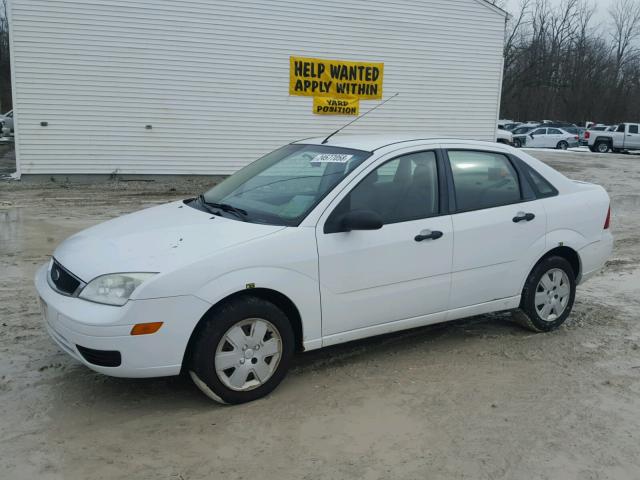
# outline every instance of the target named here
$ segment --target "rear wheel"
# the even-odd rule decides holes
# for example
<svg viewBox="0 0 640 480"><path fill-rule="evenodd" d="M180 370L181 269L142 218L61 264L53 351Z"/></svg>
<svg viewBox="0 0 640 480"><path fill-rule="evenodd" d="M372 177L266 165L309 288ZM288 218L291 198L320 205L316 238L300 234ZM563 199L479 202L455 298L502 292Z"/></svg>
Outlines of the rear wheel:
<svg viewBox="0 0 640 480"><path fill-rule="evenodd" d="M600 141L596 143L594 147L595 149L598 153L605 153L609 152L610 148L611 148L609 143L604 141Z"/></svg>
<svg viewBox="0 0 640 480"><path fill-rule="evenodd" d="M565 141L561 141L557 144L556 148L559 149L563 150L567 150L569 146L567 142Z"/></svg>
<svg viewBox="0 0 640 480"><path fill-rule="evenodd" d="M190 364L190 374L195 384L209 397L222 403L238 404L254 400L267 395L280 383L287 373L294 350L294 334L288 318L278 307L262 299L251 297L241 297L229 301L210 315L195 341Z"/></svg>
<svg viewBox="0 0 640 480"><path fill-rule="evenodd" d="M569 262L562 257L554 256L543 260L536 265L527 279L522 294L520 308L515 317L528 328L537 332L543 332L552 330L558 327L564 322L571 312L575 298L576 285L575 280L575 274Z"/></svg>

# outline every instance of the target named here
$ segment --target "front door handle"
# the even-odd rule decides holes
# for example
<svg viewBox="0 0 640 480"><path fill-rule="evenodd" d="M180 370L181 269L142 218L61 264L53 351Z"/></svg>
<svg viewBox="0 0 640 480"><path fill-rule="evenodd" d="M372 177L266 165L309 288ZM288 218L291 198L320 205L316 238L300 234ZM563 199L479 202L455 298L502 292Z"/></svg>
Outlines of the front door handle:
<svg viewBox="0 0 640 480"><path fill-rule="evenodd" d="M523 221L532 221L535 217L536 216L532 213L518 212L516 216L513 218L513 222L516 223Z"/></svg>
<svg viewBox="0 0 640 480"><path fill-rule="evenodd" d="M415 242L420 242L427 239L436 240L442 237L443 236L443 232L439 231L433 231L426 229L428 230L422 230L419 234L414 237Z"/></svg>

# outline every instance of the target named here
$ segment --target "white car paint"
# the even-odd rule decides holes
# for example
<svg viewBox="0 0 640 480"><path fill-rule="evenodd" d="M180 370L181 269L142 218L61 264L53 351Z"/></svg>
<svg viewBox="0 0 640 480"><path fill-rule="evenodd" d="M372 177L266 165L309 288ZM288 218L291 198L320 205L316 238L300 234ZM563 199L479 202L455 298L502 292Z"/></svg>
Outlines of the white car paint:
<svg viewBox="0 0 640 480"><path fill-rule="evenodd" d="M180 373L189 338L206 311L230 295L253 287L272 289L291 299L302 319L303 347L308 350L363 337L490 312L517 308L525 279L538 260L547 252L561 245L577 251L581 264L581 281L596 273L611 253L613 240L610 231L602 229L610 200L603 187L571 180L522 151L500 144L450 139L379 136L337 136L328 145L374 152L319 202L296 228L242 222L212 215L174 201L115 219L74 235L60 245L52 256L84 283L104 274L122 272L158 272L136 289L123 307L105 305L59 294L47 283L48 265L37 271L35 284L42 301L45 324L52 338L68 353L92 369L110 375L128 377L153 377ZM366 175L386 161L405 153L451 148L501 153L516 156L543 176L559 191L557 196L486 209L456 213L387 225L379 230L324 234L324 223L337 204ZM120 350L123 364L116 367L95 366L84 359L75 345L101 350ZM130 336L134 324L163 321L161 330L151 335ZM414 242L413 237L424 230L441 230L444 235L436 241ZM511 218L523 211L535 213L535 221L514 223ZM322 138L300 142L319 146Z"/></svg>
<svg viewBox="0 0 640 480"><path fill-rule="evenodd" d="M520 138L522 147L523 146L534 148L558 148L559 142L566 142L569 147L574 147L579 145L579 140L578 136L565 131L560 128L542 126L524 135L517 135L513 138Z"/></svg>
<svg viewBox="0 0 640 480"><path fill-rule="evenodd" d="M512 132L498 128L497 130L496 128L496 141L500 143L504 143L510 145L512 145L513 140L513 136Z"/></svg>
<svg viewBox="0 0 640 480"><path fill-rule="evenodd" d="M635 150L640 149L640 124L636 123L624 123L613 127L614 130L598 131L589 130L587 138L589 148L593 151L599 151L602 153L612 149L619 150Z"/></svg>

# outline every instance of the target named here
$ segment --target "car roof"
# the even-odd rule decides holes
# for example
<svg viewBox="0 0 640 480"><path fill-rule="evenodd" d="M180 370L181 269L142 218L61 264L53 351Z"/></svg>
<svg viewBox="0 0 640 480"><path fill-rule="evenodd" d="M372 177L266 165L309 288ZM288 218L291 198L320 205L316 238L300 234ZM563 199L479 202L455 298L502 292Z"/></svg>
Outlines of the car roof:
<svg viewBox="0 0 640 480"><path fill-rule="evenodd" d="M387 146L395 144L419 141L446 142L462 142L479 146L483 146L494 143L472 140L468 140L452 137L446 137L429 135L411 134L389 134L387 135L340 135L332 136L325 145L346 148L368 151L374 151ZM300 140L292 143L302 144L321 145L327 137L317 137Z"/></svg>

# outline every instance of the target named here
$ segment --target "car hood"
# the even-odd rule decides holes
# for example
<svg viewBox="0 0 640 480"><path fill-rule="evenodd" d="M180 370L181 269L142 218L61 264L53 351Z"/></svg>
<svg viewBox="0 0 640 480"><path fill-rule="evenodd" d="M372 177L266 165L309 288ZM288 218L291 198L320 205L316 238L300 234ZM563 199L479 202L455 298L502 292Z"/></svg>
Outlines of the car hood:
<svg viewBox="0 0 640 480"><path fill-rule="evenodd" d="M218 253L225 249L274 233L287 227L249 223L218 216L192 208L179 201L150 208L114 219L87 229L68 238L54 252L55 259L69 271L85 282L107 273L128 272L166 272Z"/></svg>

